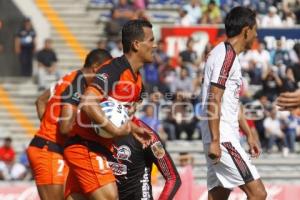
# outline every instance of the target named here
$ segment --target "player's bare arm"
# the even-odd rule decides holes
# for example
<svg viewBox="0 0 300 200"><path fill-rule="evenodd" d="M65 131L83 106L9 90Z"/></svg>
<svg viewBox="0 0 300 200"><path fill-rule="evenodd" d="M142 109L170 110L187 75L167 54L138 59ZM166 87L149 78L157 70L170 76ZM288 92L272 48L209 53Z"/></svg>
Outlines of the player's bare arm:
<svg viewBox="0 0 300 200"><path fill-rule="evenodd" d="M16 36L14 43L15 48L15 52L17 55L20 54L21 50L20 45L20 39L17 37Z"/></svg>
<svg viewBox="0 0 300 200"><path fill-rule="evenodd" d="M256 158L260 155L261 151L261 150L259 146L258 136L253 133L250 128L246 120L246 117L243 111L243 107L241 104L240 108L239 117L239 125L242 130L246 135L247 137L247 141L250 149L249 150L250 153L252 157Z"/></svg>
<svg viewBox="0 0 300 200"><path fill-rule="evenodd" d="M222 98L224 91L224 89L222 89L216 86L212 85L211 84L208 100L208 116L209 118L208 122L211 135L211 141L208 153L208 156L216 162L220 160L221 155L220 140L220 132L219 127L220 123L221 105Z"/></svg>
<svg viewBox="0 0 300 200"><path fill-rule="evenodd" d="M132 121L130 121L131 130L131 134L143 145L143 149L144 148L148 147L151 143L153 139L152 136L153 132L151 130L138 126Z"/></svg>
<svg viewBox="0 0 300 200"><path fill-rule="evenodd" d="M153 133L151 129L144 128L140 126L138 126L132 121L130 121L131 129L132 130L131 133L143 146L143 148L144 148L148 147L151 143L153 139L152 136ZM130 114L128 115L134 115L134 114L136 111L138 106L140 106L142 102L141 101L136 103L135 103L130 110Z"/></svg>
<svg viewBox="0 0 300 200"><path fill-rule="evenodd" d="M36 107L36 109L38 116L39 119L42 120L46 107L48 100L50 96L50 90L48 89L42 93L37 99L35 103Z"/></svg>
<svg viewBox="0 0 300 200"><path fill-rule="evenodd" d="M277 105L281 107L281 110L292 110L300 106L300 90L298 90L294 92L288 92L280 94L280 95L277 99Z"/></svg>
<svg viewBox="0 0 300 200"><path fill-rule="evenodd" d="M63 105L60 117L59 129L61 134L64 135L69 135L67 134L71 131L74 124L75 119L77 112L77 107L68 103L64 105Z"/></svg>
<svg viewBox="0 0 300 200"><path fill-rule="evenodd" d="M115 137L117 137L127 135L130 133L130 126L128 122L124 124L120 127L118 128L107 118L99 105L102 99L103 101L104 97L104 96L101 92L97 92L97 95L96 92L92 89L88 88L82 98L80 104L80 108L81 108L83 112L85 112L90 119L97 124L101 125L103 129L110 133Z"/></svg>

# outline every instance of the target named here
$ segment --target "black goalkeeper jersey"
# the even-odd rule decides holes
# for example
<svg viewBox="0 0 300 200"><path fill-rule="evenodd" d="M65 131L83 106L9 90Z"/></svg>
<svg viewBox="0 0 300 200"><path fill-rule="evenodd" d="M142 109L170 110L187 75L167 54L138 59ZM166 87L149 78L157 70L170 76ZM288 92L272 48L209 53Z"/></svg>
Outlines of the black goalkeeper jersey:
<svg viewBox="0 0 300 200"><path fill-rule="evenodd" d="M160 139L157 134L153 131L154 140L150 146L145 149L143 149L141 144L130 134L122 138L117 139L114 144L114 153L113 157L108 158L110 166L113 170L117 180L119 195L119 200L152 200L153 198L152 194L151 177L152 164L156 165L166 181L165 186L160 196L160 200L165 200L173 198L181 183L179 175L170 156L163 146ZM137 119L134 122L140 126L143 126L149 128L146 124Z"/></svg>

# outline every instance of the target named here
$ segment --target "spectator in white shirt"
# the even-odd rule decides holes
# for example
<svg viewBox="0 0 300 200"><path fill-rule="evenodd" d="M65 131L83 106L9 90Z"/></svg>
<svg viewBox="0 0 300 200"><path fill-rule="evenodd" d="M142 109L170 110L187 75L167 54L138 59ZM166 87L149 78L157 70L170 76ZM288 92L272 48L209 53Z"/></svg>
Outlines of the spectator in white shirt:
<svg viewBox="0 0 300 200"><path fill-rule="evenodd" d="M250 49L238 55L239 56L239 60L241 64L242 68L242 70L246 71L250 70L249 69L250 62L254 61L256 64L257 52L256 50L252 50Z"/></svg>
<svg viewBox="0 0 300 200"><path fill-rule="evenodd" d="M267 49L266 51L266 46L264 42L259 42L258 48L257 51L258 53L257 58L256 58L259 64L262 68L262 71L264 72L268 71L267 70L270 66L271 58L270 53Z"/></svg>
<svg viewBox="0 0 300 200"><path fill-rule="evenodd" d="M193 25L193 18L189 15L188 14L187 10L183 9L179 9L179 18L175 23L176 25L183 26L189 26Z"/></svg>
<svg viewBox="0 0 300 200"><path fill-rule="evenodd" d="M189 4L184 5L183 8L186 12L187 10L187 14L191 20L191 24L196 24L198 23L200 19L202 14L201 9L199 3L199 1L197 0L191 0Z"/></svg>
<svg viewBox="0 0 300 200"><path fill-rule="evenodd" d="M192 89L193 81L191 77L189 76L189 72L187 68L185 67L181 67L180 70L178 77L177 75L172 85L171 86L171 91L175 93L175 92L179 91L183 91L187 95L191 95L192 93Z"/></svg>
<svg viewBox="0 0 300 200"><path fill-rule="evenodd" d="M1 179L9 181L10 180L23 180L27 172L26 167L21 164L14 161L8 162L0 161L0 174L2 175Z"/></svg>
<svg viewBox="0 0 300 200"><path fill-rule="evenodd" d="M289 27L293 27L296 23L296 17L294 13L292 11L288 10L286 12L285 10L284 16L285 14L284 18L284 22L283 20L284 26Z"/></svg>
<svg viewBox="0 0 300 200"><path fill-rule="evenodd" d="M122 41L120 40L116 42L118 43L117 44L110 52L113 58L119 57L123 55L123 50Z"/></svg>
<svg viewBox="0 0 300 200"><path fill-rule="evenodd" d="M268 14L263 17L262 19L261 26L264 27L279 27L283 25L283 23L281 19L277 13L277 11L276 7L272 6L269 9Z"/></svg>
<svg viewBox="0 0 300 200"><path fill-rule="evenodd" d="M258 46L257 50L253 49L247 51L239 55L240 62L243 70L249 73L255 71L255 76L257 80L256 83L249 82L252 84L261 84L261 83L262 78L268 73L270 67L271 57L269 52L265 48L265 44L261 41ZM252 78L251 74L250 77Z"/></svg>
<svg viewBox="0 0 300 200"><path fill-rule="evenodd" d="M264 120L263 125L265 129L265 134L268 139L268 144L267 151L270 152L271 152L274 144L277 143L277 144L279 151L281 151L283 146L285 143L285 136L281 128L281 125L280 120L277 116L277 112L275 107L272 107L272 108L268 117Z"/></svg>

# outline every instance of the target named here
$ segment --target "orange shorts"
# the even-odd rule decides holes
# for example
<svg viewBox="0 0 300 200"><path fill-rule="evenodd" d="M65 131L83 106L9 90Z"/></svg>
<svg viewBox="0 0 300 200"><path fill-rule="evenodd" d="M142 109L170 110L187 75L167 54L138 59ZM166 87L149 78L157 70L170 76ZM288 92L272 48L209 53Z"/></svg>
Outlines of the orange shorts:
<svg viewBox="0 0 300 200"><path fill-rule="evenodd" d="M70 173L67 180L65 192L65 197L72 193L80 193L86 195L92 192L101 187L110 183L115 182L115 178L111 169L108 164L106 157L102 154L89 151L87 147L83 145L77 144L69 146L64 149L64 156L67 163L70 168Z"/></svg>
<svg viewBox="0 0 300 200"><path fill-rule="evenodd" d="M35 146L29 146L27 150L27 154L28 158L33 174L35 180L37 185L54 184L65 184L66 178L68 174L68 166L66 165L62 155L58 153L49 151L48 150L46 145L44 148L33 147Z"/></svg>

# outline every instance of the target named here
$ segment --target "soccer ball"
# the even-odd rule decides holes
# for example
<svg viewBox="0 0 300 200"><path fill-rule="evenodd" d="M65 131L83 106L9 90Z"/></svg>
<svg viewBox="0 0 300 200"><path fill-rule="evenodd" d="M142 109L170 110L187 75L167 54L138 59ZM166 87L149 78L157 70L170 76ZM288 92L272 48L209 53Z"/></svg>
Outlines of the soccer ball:
<svg viewBox="0 0 300 200"><path fill-rule="evenodd" d="M127 113L127 109L121 104L116 101L112 100L108 100L100 103L102 110L105 114L106 117L117 127L119 127L125 123L129 118L128 114ZM102 137L107 138L111 138L114 136L100 127L102 126L92 123L92 125L94 129L96 134Z"/></svg>

